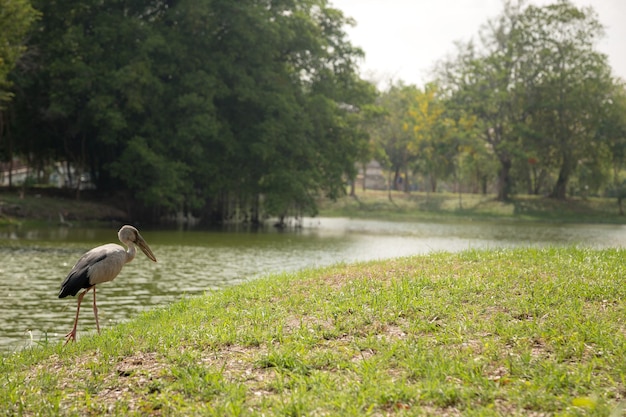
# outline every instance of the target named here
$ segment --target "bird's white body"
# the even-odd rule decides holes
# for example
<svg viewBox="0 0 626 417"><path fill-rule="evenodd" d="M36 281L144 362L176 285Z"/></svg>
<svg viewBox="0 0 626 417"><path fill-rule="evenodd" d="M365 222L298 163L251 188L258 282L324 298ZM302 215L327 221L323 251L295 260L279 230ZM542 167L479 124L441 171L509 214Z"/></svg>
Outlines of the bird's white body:
<svg viewBox="0 0 626 417"><path fill-rule="evenodd" d="M75 339L78 316L82 299L89 290L93 289L94 299L93 305L97 328L99 332L98 318L95 297L95 286L101 283L112 281L121 271L124 265L134 259L136 252L135 244L142 250L149 259L156 262L156 258L143 238L134 227L127 225L119 229L118 236L120 241L128 246L128 250L117 244L107 244L99 246L88 251L79 259L61 285L59 298L76 295L81 289L86 289L79 295L76 316L73 329L67 336L67 341Z"/></svg>
<svg viewBox="0 0 626 417"><path fill-rule="evenodd" d="M111 281L120 273L124 265L134 259L135 255L134 245L129 251L117 244L106 244L90 250L79 260L73 269L79 269L87 265L88 270L87 274L89 278L89 284L93 285ZM92 261L100 259L100 261L94 262Z"/></svg>

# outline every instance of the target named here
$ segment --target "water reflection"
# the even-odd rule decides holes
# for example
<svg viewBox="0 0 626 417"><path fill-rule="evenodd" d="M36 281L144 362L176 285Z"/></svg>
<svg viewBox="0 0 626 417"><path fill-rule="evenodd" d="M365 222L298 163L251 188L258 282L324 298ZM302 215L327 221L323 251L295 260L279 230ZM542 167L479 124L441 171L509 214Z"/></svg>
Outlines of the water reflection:
<svg viewBox="0 0 626 417"><path fill-rule="evenodd" d="M626 248L626 226L606 225L567 225L465 222L432 223L414 223L322 218L305 220L301 229L283 232L270 228L254 232L242 230L231 232L218 231L140 230L159 260L156 265L140 254L128 265L114 282L101 285L98 292L99 315L102 325L107 326L133 317L139 311L172 302L182 297L242 282L269 273L321 266L337 263L386 258L439 251L460 251L465 249L574 244L599 248L612 247ZM117 227L98 229L81 228L0 229L0 351L10 351L30 343L31 334L35 342L47 337L57 341L71 328L75 307L75 298L57 299L57 293L61 282L77 259L89 248L116 240ZM79 335L96 328L89 306L92 299L88 295L81 313Z"/></svg>

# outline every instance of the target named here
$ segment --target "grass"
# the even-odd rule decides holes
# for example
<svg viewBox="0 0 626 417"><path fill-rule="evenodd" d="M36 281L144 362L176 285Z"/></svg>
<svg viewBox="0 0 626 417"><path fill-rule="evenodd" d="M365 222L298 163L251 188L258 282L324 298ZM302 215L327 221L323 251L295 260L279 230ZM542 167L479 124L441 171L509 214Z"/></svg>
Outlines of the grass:
<svg viewBox="0 0 626 417"><path fill-rule="evenodd" d="M626 405L626 292L623 250L604 250L550 248L446 253L333 267L272 276L191 299L143 314L135 320L108 329L101 335L84 335L73 345L50 343L0 358L0 415L201 415L206 416L273 415L288 416L321 415L372 416L394 415L471 416L523 415L596 416L621 416Z"/></svg>
<svg viewBox="0 0 626 417"><path fill-rule="evenodd" d="M626 223L626 217L619 215L618 206L615 199L593 197L585 198L571 198L561 201L546 197L522 195L515 196L508 202L497 201L494 195L468 194L434 193L413 192L409 194L393 191L391 201L386 191L367 190L357 192L355 197L346 197L333 201L324 200L320 202L320 215L327 216L362 217L406 220L416 219L423 220L433 219L442 220L448 218L525 220L538 221L584 223L603 223L622 224Z"/></svg>
<svg viewBox="0 0 626 417"><path fill-rule="evenodd" d="M56 225L64 221L72 223L76 222L85 223L104 221L109 221L113 219L123 219L127 216L123 211L109 204L89 198L90 192L83 192L81 200L77 200L75 196L61 195L54 195L50 189L30 189L25 193L20 193L20 190L3 188L0 191L0 226L19 224L25 221L32 223L39 223L43 222Z"/></svg>
<svg viewBox="0 0 626 417"><path fill-rule="evenodd" d="M338 216L398 220L434 220L443 221L447 219L520 220L558 222L626 224L626 216L619 216L616 199L591 197L587 198L570 198L564 201L537 196L516 196L507 203L496 201L494 195L468 194L440 193L413 192L409 194L394 191L390 202L387 191L369 190L365 191L358 190L356 197L345 197L335 201L323 200L319 201L320 215L334 217ZM77 200L68 194L53 195L52 191L33 189L21 196L17 190L0 189L0 225L15 224L25 221L58 224L60 220L59 213L63 214L64 220L71 223L83 224L125 219L127 215L121 210L109 204L113 200L94 200L94 193L83 192L81 200Z"/></svg>

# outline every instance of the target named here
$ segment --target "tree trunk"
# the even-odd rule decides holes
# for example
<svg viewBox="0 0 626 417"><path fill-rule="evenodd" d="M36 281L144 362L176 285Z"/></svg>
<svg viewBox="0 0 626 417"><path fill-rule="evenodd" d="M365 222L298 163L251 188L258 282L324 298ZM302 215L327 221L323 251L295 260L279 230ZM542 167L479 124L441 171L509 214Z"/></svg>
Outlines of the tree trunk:
<svg viewBox="0 0 626 417"><path fill-rule="evenodd" d="M11 154L11 152L9 152L9 163L8 170L9 174L8 186L11 188L13 186L12 181L13 163L13 158Z"/></svg>
<svg viewBox="0 0 626 417"><path fill-rule="evenodd" d="M455 174L455 178L457 189L459 201L459 209L461 210L463 209L462 200L462 192L461 181L458 175Z"/></svg>
<svg viewBox="0 0 626 417"><path fill-rule="evenodd" d="M0 145L1 147L4 130L4 112L1 108L0 111Z"/></svg>
<svg viewBox="0 0 626 417"><path fill-rule="evenodd" d="M547 171L545 169L541 169L538 175L537 176L534 187L533 194L538 195L539 195L542 188L542 186L545 181L547 175Z"/></svg>
<svg viewBox="0 0 626 417"><path fill-rule="evenodd" d="M80 153L80 157L79 161L76 165L79 171L76 174L76 192L75 196L76 200L80 200L81 192L81 182L83 174L85 170L86 160L86 138L84 132L80 139L80 147L81 145Z"/></svg>
<svg viewBox="0 0 626 417"><path fill-rule="evenodd" d="M388 198L390 202L393 202L392 193L393 184L392 183L392 173L393 172L389 171L388 178Z"/></svg>
<svg viewBox="0 0 626 417"><path fill-rule="evenodd" d="M367 167L367 163L363 163L363 180L362 189L364 193L366 190L366 185Z"/></svg>
<svg viewBox="0 0 626 417"><path fill-rule="evenodd" d="M564 200L566 197L566 195L567 179L559 175L559 177L551 194L551 197L560 200Z"/></svg>
<svg viewBox="0 0 626 417"><path fill-rule="evenodd" d="M409 181L409 175L408 168L405 168L404 177L404 192L408 194L410 192Z"/></svg>
<svg viewBox="0 0 626 417"><path fill-rule="evenodd" d="M9 163L9 179L8 183L9 187L13 187L13 180L12 176L13 170L13 141L11 136L8 131L7 123L3 123L3 129L6 129L7 147L7 156ZM2 133L0 130L0 134Z"/></svg>
<svg viewBox="0 0 626 417"><path fill-rule="evenodd" d="M66 184L65 182L65 178L64 181L64 186L71 188L73 185L73 175L71 171L71 165L68 158L65 162L67 178L68 182Z"/></svg>
<svg viewBox="0 0 626 417"><path fill-rule="evenodd" d="M499 171L497 187L497 201L505 201L509 200L510 196L511 182L510 172L512 165L511 159L507 156L502 156L498 159L500 159L501 166Z"/></svg>
<svg viewBox="0 0 626 417"><path fill-rule="evenodd" d="M559 175L552 192L550 196L555 199L564 200L567 194L567 185L568 185L571 173L573 170L569 161L569 158L565 158L559 171Z"/></svg>
<svg viewBox="0 0 626 417"><path fill-rule="evenodd" d="M394 174L393 187L394 190L399 190L398 185L399 180L400 176L400 169L398 166L395 170Z"/></svg>
<svg viewBox="0 0 626 417"><path fill-rule="evenodd" d="M482 178L481 174L480 169L476 168L475 171L475 176L472 182L472 193L477 194L478 194L481 189L482 182Z"/></svg>

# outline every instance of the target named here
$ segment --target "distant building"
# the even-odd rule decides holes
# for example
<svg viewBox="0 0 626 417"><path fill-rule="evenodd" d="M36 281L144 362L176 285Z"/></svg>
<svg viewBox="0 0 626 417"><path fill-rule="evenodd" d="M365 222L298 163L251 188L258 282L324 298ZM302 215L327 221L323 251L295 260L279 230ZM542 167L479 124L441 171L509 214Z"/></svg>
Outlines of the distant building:
<svg viewBox="0 0 626 417"><path fill-rule="evenodd" d="M47 168L48 175L42 171L35 170L24 163L19 159L15 158L12 163L0 163L0 186L22 186L27 180L32 179L34 183L43 183L58 188L76 188L77 180L80 181L80 189L95 189L95 184L91 181L91 177L89 173L83 173L78 175L73 167L64 162L56 162Z"/></svg>
<svg viewBox="0 0 626 417"><path fill-rule="evenodd" d="M53 169L49 177L49 184L61 188L76 188L76 180L81 181L79 186L80 190L93 189L97 188L91 179L91 175L87 172L83 172L79 176L73 166L68 166L67 162L55 162L53 165Z"/></svg>
<svg viewBox="0 0 626 417"><path fill-rule="evenodd" d="M364 173L362 164L358 164L358 172L355 181L355 189L363 189L363 183L365 182L365 189L382 190L387 190L387 181L383 173L382 167L378 161L372 160L366 165Z"/></svg>
<svg viewBox="0 0 626 417"><path fill-rule="evenodd" d="M16 186L22 185L26 182L28 178L35 178L43 173L33 170L20 160L15 157L12 162L0 163L0 186L7 186L11 185Z"/></svg>

